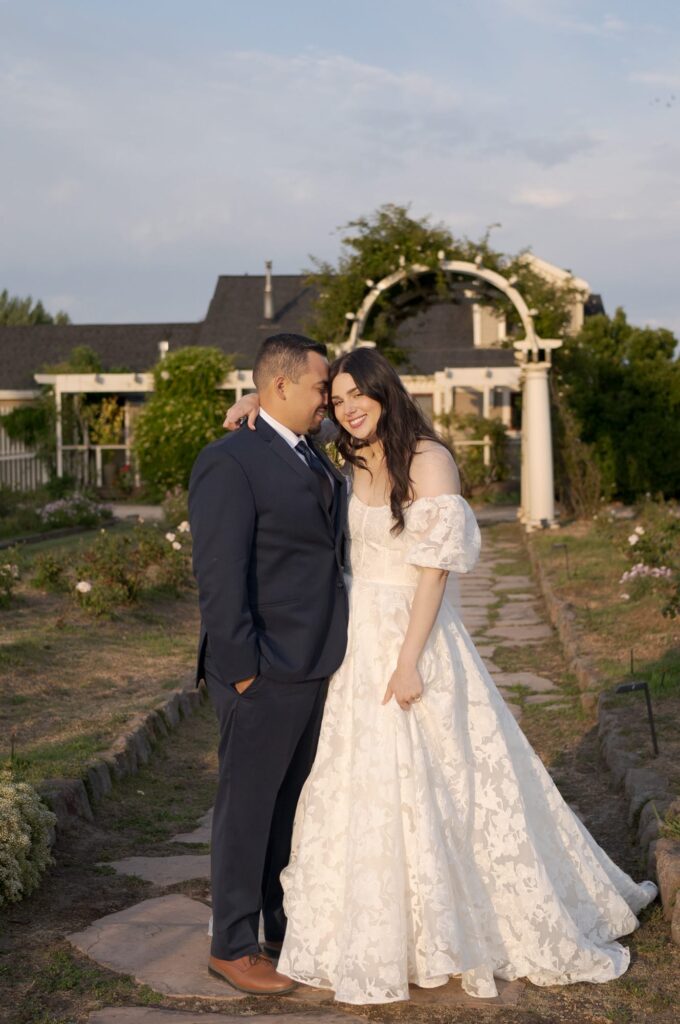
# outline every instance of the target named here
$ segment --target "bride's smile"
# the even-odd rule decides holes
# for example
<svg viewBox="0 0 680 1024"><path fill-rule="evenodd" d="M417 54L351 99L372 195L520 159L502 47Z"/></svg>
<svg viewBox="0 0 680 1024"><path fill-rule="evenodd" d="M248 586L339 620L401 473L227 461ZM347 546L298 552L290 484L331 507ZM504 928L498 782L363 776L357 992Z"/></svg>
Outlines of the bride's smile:
<svg viewBox="0 0 680 1024"><path fill-rule="evenodd" d="M381 404L367 395L362 393L349 373L340 373L333 382L333 390L331 401L333 412L338 424L359 440L369 444L376 438L378 424L382 410Z"/></svg>

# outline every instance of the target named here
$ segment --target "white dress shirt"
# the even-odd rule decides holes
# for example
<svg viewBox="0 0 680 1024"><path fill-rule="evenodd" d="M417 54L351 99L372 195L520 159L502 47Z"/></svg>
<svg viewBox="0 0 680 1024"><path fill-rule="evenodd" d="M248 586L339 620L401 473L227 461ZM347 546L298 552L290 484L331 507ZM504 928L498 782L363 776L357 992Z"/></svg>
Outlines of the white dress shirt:
<svg viewBox="0 0 680 1024"><path fill-rule="evenodd" d="M289 428L282 424L269 414L264 409L260 408L259 415L264 421L270 425L295 452L299 459L309 468L307 461L304 455L295 448L302 441L308 445L305 435L298 435ZM324 470L332 484L333 482L333 476L324 465Z"/></svg>

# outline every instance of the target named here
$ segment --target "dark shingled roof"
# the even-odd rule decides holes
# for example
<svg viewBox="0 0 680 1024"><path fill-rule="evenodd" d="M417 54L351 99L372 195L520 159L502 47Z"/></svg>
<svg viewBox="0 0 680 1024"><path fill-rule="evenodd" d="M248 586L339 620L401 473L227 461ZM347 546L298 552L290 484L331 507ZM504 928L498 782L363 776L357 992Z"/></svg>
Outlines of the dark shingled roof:
<svg viewBox="0 0 680 1024"><path fill-rule="evenodd" d="M0 326L0 389L19 390L35 388L34 374L40 372L47 365L53 365L65 360L75 346L88 346L99 355L105 368L139 372L150 370L159 358L158 342L168 339L171 349L195 344L200 324L183 324L93 325L66 325Z"/></svg>
<svg viewBox="0 0 680 1024"><path fill-rule="evenodd" d="M265 276L247 276L220 276L204 322L200 325L199 344L219 347L233 356L237 368L251 368L260 343L271 335L281 333L306 333L306 323L311 319L313 301L317 294L316 289L307 284L303 275L272 275L272 290L274 317L268 321L264 319L264 298Z"/></svg>
<svg viewBox="0 0 680 1024"><path fill-rule="evenodd" d="M158 360L158 342L168 340L172 349L193 345L215 346L232 355L237 368L251 368L260 342L269 335L283 332L306 333L317 289L307 284L304 275L274 275L272 280L274 317L267 322L264 318L264 275L219 276L205 320L197 323L151 324L40 325L21 327L0 327L0 389L19 390L35 388L34 374L45 366L65 360L75 346L87 345L100 355L104 368L142 372L150 369ZM513 352L509 349L473 348L471 308L468 303L435 302L418 310L414 315L400 324L396 332L395 344L408 353L409 362L399 369L403 372L430 374L445 367L510 366L514 364Z"/></svg>
<svg viewBox="0 0 680 1024"><path fill-rule="evenodd" d="M596 293L591 293L586 300L584 304L584 314L586 317L596 315L605 314L605 309L601 295Z"/></svg>
<svg viewBox="0 0 680 1024"><path fill-rule="evenodd" d="M515 365L514 351L510 349L473 347L472 305L468 303L439 302L422 308L399 325L396 332L394 344L408 354L408 363L399 367L400 371L428 375L448 367L460 367L511 366Z"/></svg>

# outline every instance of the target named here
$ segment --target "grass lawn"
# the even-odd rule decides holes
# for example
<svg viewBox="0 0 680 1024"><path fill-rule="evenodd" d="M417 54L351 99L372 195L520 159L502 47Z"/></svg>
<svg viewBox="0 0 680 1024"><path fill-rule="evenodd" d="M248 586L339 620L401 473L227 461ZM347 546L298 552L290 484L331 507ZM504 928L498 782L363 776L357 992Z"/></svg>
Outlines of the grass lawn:
<svg viewBox="0 0 680 1024"><path fill-rule="evenodd" d="M585 653L592 657L605 686L611 686L630 676L631 663L635 677L649 681L652 691L659 695L680 694L680 617L672 620L661 615L664 582L641 587L619 584L620 577L631 565L625 554L626 540L631 531L631 521L614 524L604 533L591 523L577 522L566 526L558 533L534 534L529 541L539 554L541 562L555 591L572 604L576 614Z"/></svg>
<svg viewBox="0 0 680 1024"><path fill-rule="evenodd" d="M631 564L625 553L628 537L634 524L628 521L608 525L604 531L593 523L572 523L556 534L536 534L530 539L556 592L571 603L575 611L583 652L592 658L603 686L608 689L632 679L648 682L651 691L660 753L656 758L653 753L644 697L641 692L611 696L608 701L618 712L621 730L628 748L670 780L673 792L680 793L680 618L670 619L662 615L664 583L647 581L641 586L621 585L618 581Z"/></svg>
<svg viewBox="0 0 680 1024"><path fill-rule="evenodd" d="M21 549L22 579L11 608L0 611L0 763L8 759L13 748L22 775L33 783L48 777L78 776L84 763L111 744L131 717L157 703L168 690L187 683L192 674L199 624L196 595L193 589L178 599L160 593L138 605L125 608L111 618L95 618L74 604L68 595L47 593L34 589L27 580L31 563L40 552L53 550L77 552L93 540L91 536L51 540ZM123 524L117 530L129 529Z"/></svg>

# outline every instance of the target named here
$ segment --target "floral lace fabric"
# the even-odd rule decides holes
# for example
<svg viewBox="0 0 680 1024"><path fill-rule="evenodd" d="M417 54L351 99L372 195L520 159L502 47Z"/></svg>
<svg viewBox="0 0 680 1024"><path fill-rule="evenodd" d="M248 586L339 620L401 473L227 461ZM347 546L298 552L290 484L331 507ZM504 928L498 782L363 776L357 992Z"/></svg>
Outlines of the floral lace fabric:
<svg viewBox="0 0 680 1024"><path fill-rule="evenodd" d="M331 681L316 760L303 792L296 817L291 861L282 876L288 925L278 970L298 980L333 990L338 1001L363 1005L407 999L409 983L432 988L459 974L466 993L483 998L497 995L494 979L526 978L538 985L609 981L626 971L630 953L615 940L637 928L636 913L656 897L652 882L637 884L613 863L566 804L490 678L447 593L420 662L425 691L422 700L404 713L394 701L381 705L408 623L410 606L421 566L446 568L455 573L472 570L480 549L479 531L470 508L461 496L446 495L415 501L406 512L406 530L393 537L389 509L365 506L353 495L348 513L351 541L350 632L346 659Z"/></svg>

